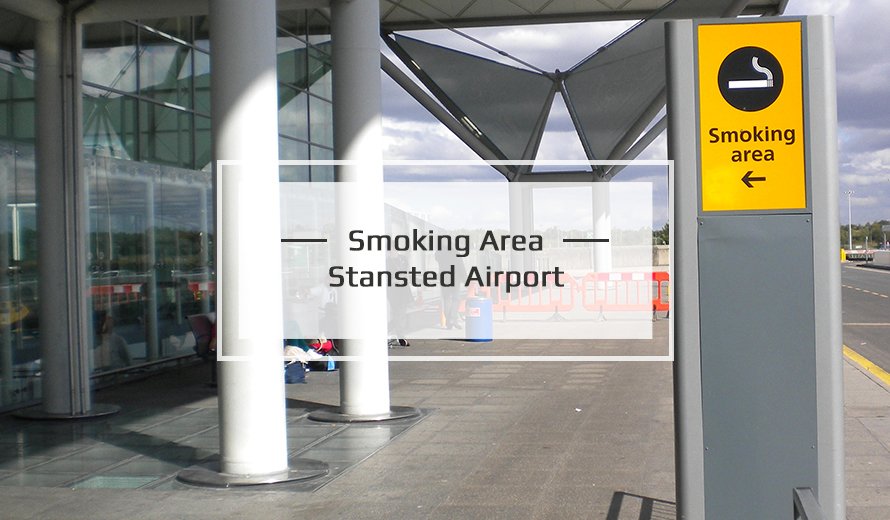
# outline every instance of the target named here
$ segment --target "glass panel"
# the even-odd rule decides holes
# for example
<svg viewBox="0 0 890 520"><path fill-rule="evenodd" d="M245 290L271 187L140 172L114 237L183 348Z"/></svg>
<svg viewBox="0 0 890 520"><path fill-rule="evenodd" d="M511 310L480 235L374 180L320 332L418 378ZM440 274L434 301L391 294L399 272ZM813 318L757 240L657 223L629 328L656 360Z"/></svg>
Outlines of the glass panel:
<svg viewBox="0 0 890 520"><path fill-rule="evenodd" d="M332 110L332 106L330 102L311 96L309 98L309 107L310 139L313 144L328 146L333 146Z"/></svg>
<svg viewBox="0 0 890 520"><path fill-rule="evenodd" d="M11 108L12 104L10 100L11 94L11 84L13 72L12 67L5 66L0 66L0 137L10 137L11 113Z"/></svg>
<svg viewBox="0 0 890 520"><path fill-rule="evenodd" d="M194 85L195 93L194 108L196 112L210 116L211 106L210 83L210 60L209 55L199 51L193 51L194 65Z"/></svg>
<svg viewBox="0 0 890 520"><path fill-rule="evenodd" d="M96 97L85 95L83 99L83 120L84 133L83 137L85 152L90 154L129 159L136 158L136 101L132 98L115 94L107 93L105 95Z"/></svg>
<svg viewBox="0 0 890 520"><path fill-rule="evenodd" d="M308 95L304 92L295 90L289 87L279 85L279 102L280 106L278 119L279 133L289 137L306 140L309 140L308 115ZM283 106L280 104L287 99Z"/></svg>
<svg viewBox="0 0 890 520"><path fill-rule="evenodd" d="M192 355L194 342L185 319L186 315L213 311L215 288L211 266L212 237L209 232L212 212L210 176L205 173L110 158L88 158L88 170L90 177L90 225L89 248L91 290L95 341L93 348L94 370L100 372L121 368L130 364L182 355Z"/></svg>
<svg viewBox="0 0 890 520"><path fill-rule="evenodd" d="M18 100L25 99L32 100L34 97L34 72L28 69L18 68L13 75L11 85L13 98Z"/></svg>
<svg viewBox="0 0 890 520"><path fill-rule="evenodd" d="M0 138L10 138L10 123L11 115L9 112L11 103L0 98ZM0 82L2 82L3 78L0 78Z"/></svg>
<svg viewBox="0 0 890 520"><path fill-rule="evenodd" d="M14 57L14 61L21 64L24 68L33 69L36 67L35 57L35 53L33 49L22 49L15 52ZM19 30L25 30L21 26Z"/></svg>
<svg viewBox="0 0 890 520"><path fill-rule="evenodd" d="M284 137L279 137L279 158L282 160L309 160L309 145L304 142L291 140ZM279 180L282 182L304 182L309 180L309 166L303 165L282 165L279 169Z"/></svg>
<svg viewBox="0 0 890 520"><path fill-rule="evenodd" d="M37 285L36 242L37 238L33 148L27 145L15 147L8 144L0 144L0 406L4 407L36 400L41 397L40 376L40 351L37 336L38 298Z"/></svg>
<svg viewBox="0 0 890 520"><path fill-rule="evenodd" d="M328 100L332 100L331 85L331 57L317 48L309 48L309 68L308 73L309 89L311 93Z"/></svg>
<svg viewBox="0 0 890 520"><path fill-rule="evenodd" d="M292 85L296 87L305 89L307 70L306 53L305 44L299 40L288 36L279 36L277 40L277 64L278 82Z"/></svg>
<svg viewBox="0 0 890 520"><path fill-rule="evenodd" d="M211 166L211 122L209 118L198 116L195 117L195 160L194 167L200 170L209 170Z"/></svg>
<svg viewBox="0 0 890 520"><path fill-rule="evenodd" d="M35 133L35 116L33 71L13 67L13 72L9 77L9 90L11 95L7 107L7 111L5 115L8 119L8 129L11 133L10 137L20 140L33 140Z"/></svg>
<svg viewBox="0 0 890 520"><path fill-rule="evenodd" d="M192 107L191 94L192 69L189 48L160 39L156 35L141 29L143 40L140 49L139 69L140 73L140 92L144 95L165 102L188 108ZM153 43L145 44L147 37L154 39L148 41Z"/></svg>
<svg viewBox="0 0 890 520"><path fill-rule="evenodd" d="M191 42L192 38L191 31L191 17L177 17L175 18L168 18L152 20L139 20L142 24L163 34L180 40L187 43ZM147 41L143 38L143 42Z"/></svg>
<svg viewBox="0 0 890 520"><path fill-rule="evenodd" d="M334 166L323 166L313 165L311 168L311 173L310 180L314 182L334 182ZM310 158L313 160L334 160L334 155L332 149L315 146L310 146Z"/></svg>
<svg viewBox="0 0 890 520"><path fill-rule="evenodd" d="M136 28L129 23L109 23L84 25L84 42L82 72L83 81L105 86L126 92L136 93L137 69Z"/></svg>
<svg viewBox="0 0 890 520"><path fill-rule="evenodd" d="M211 263L212 240L209 233L209 219L211 215L209 175L195 173L175 168L163 167L159 183L155 185L154 236L156 260L157 300L155 304L158 318L158 336L161 354L165 356L191 354L193 342L186 316L214 311L215 286Z"/></svg>
<svg viewBox="0 0 890 520"><path fill-rule="evenodd" d="M307 10L288 11L287 12L281 11L278 12L277 24L282 28L294 35L301 38L305 39L306 35L306 30Z"/></svg>
<svg viewBox="0 0 890 520"><path fill-rule="evenodd" d="M93 372L100 372L121 368L152 358L147 351L145 317L145 299L149 292L147 285L150 281L149 270L148 245L145 240L146 220L151 199L148 193L150 179L132 175L128 164L111 158L97 157L92 159L90 171L90 293L92 298L94 343L93 348Z"/></svg>
<svg viewBox="0 0 890 520"><path fill-rule="evenodd" d="M13 105L12 123L13 135L15 139L32 141L34 139L35 131L35 105L33 101L16 101Z"/></svg>
<svg viewBox="0 0 890 520"><path fill-rule="evenodd" d="M330 22L328 17L323 12L316 10L310 10L308 17L308 40L310 44L316 44L329 41L330 39Z"/></svg>
<svg viewBox="0 0 890 520"><path fill-rule="evenodd" d="M140 159L155 163L188 166L192 166L191 127L191 114L164 106L146 102L140 102L140 129Z"/></svg>
<svg viewBox="0 0 890 520"><path fill-rule="evenodd" d="M10 86L11 76L13 73L13 67L4 64L0 64L0 100L6 100L11 94L11 88Z"/></svg>
<svg viewBox="0 0 890 520"><path fill-rule="evenodd" d="M194 40L193 45L197 48L205 52L209 52L210 47L208 38L209 34L209 16L197 16L193 18L194 24Z"/></svg>

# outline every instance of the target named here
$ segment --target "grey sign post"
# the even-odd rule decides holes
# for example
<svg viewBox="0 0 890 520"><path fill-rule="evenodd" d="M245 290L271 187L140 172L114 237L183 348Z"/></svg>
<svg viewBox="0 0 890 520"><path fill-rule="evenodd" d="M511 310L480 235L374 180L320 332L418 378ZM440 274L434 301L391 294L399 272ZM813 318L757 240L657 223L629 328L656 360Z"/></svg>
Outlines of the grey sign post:
<svg viewBox="0 0 890 520"><path fill-rule="evenodd" d="M831 19L826 17L737 19L677 21L667 23L669 155L675 161L673 188L673 230L676 449L678 518L696 520L793 519L795 488L811 488L828 520L844 519L842 355L837 166L836 99Z"/></svg>

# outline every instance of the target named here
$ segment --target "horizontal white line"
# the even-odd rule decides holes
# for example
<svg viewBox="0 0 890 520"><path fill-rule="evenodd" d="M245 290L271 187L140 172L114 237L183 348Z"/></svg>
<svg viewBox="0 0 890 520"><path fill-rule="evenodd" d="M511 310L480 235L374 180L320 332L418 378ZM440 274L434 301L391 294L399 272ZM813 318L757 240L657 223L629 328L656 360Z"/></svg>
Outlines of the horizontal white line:
<svg viewBox="0 0 890 520"><path fill-rule="evenodd" d="M654 362L673 361L673 355L659 356L575 356L571 355L563 356L539 356L535 355L523 356L500 355L482 356L449 356L397 355L388 357L388 361L411 362L613 362L636 361ZM380 358L373 356L328 356L323 359L331 359L335 361L375 361ZM219 355L217 361L248 361L254 358L248 356Z"/></svg>
<svg viewBox="0 0 890 520"><path fill-rule="evenodd" d="M380 164L387 166L455 166L512 165L565 166L578 165L627 166L637 165L660 166L672 166L673 160L645 160L639 159L627 160L495 160L381 160ZM343 166L367 164L365 160L279 160L274 162L279 165L286 166ZM245 164L250 164L254 161L245 158L244 160L216 160L217 164L223 166Z"/></svg>

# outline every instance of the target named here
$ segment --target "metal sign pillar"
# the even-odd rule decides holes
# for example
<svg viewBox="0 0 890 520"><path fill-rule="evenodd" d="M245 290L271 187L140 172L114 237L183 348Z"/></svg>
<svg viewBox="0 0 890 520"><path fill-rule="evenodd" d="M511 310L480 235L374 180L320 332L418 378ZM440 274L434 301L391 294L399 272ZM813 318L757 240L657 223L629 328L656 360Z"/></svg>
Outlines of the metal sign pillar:
<svg viewBox="0 0 890 520"><path fill-rule="evenodd" d="M667 23L669 152L675 162L673 234L675 294L675 393L678 519L793 518L794 488L812 488L829 520L844 519L840 268L835 253L838 242L836 100L830 18L824 17L680 21Z"/></svg>

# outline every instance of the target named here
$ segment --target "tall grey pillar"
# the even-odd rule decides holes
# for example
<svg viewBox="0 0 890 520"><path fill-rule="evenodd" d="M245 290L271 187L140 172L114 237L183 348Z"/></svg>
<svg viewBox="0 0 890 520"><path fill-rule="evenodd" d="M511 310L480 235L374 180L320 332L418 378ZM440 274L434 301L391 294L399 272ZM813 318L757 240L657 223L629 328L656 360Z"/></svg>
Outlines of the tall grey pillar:
<svg viewBox="0 0 890 520"><path fill-rule="evenodd" d="M308 478L327 473L327 465L320 463L303 468L288 467L284 374L279 203L276 47L276 0L210 0L211 78L214 185L216 194L217 282L217 339L220 442L220 463L216 465L189 467L178 474L179 479L194 484L222 487L271 483Z"/></svg>
<svg viewBox="0 0 890 520"><path fill-rule="evenodd" d="M38 21L36 28L36 144L38 243L39 299L43 405L42 410L25 410L20 415L27 417L77 418L116 412L117 408L92 404L90 384L90 312L87 296L89 286L86 277L86 245L88 229L86 183L81 169L80 68L80 28L69 14L58 20Z"/></svg>
<svg viewBox="0 0 890 520"><path fill-rule="evenodd" d="M288 468L282 350L283 342L279 215L276 38L276 8L274 0L212 0L210 4L212 123L217 197L218 283L217 337L220 354L238 359L219 362L220 472L233 475L268 475L286 472ZM219 160L242 161L238 164L220 166Z"/></svg>
<svg viewBox="0 0 890 520"><path fill-rule="evenodd" d="M335 159L357 162L337 167L336 176L338 182L361 183L368 196L362 201L338 201L337 219L339 230L364 229L371 233L384 231L381 104L379 32L379 2L352 0L333 0L331 5L334 147ZM349 291L342 293L339 303L340 314L361 328L361 337L342 341L342 354L349 356L362 356L363 360L343 362L341 370L340 389L341 414L360 416L386 415L390 410L388 363L386 298L384 289L377 291ZM385 270L384 254L374 260ZM346 195L358 195L357 189Z"/></svg>
<svg viewBox="0 0 890 520"><path fill-rule="evenodd" d="M336 168L336 180L340 183L359 184L361 189L338 189L336 217L338 230L333 252L342 264L355 266L359 269L385 270L385 257L383 253L353 253L348 250L347 233L353 229L361 229L370 234L384 233L380 61L379 38L379 6L377 1L351 0L332 0L331 5L334 153L336 160L350 161ZM390 407L387 335L386 291L382 288L343 288L337 295L341 329L346 331L340 344L342 355L352 358L341 363L340 376L340 413L316 412L309 417L324 421L366 421L387 420L416 414L414 410L396 411Z"/></svg>
<svg viewBox="0 0 890 520"><path fill-rule="evenodd" d="M609 184L605 182L593 184L592 210L593 208L593 227L594 237L598 239L611 239L611 217ZM593 244L594 260L594 268L596 272L612 272L612 246L611 242L598 242Z"/></svg>

